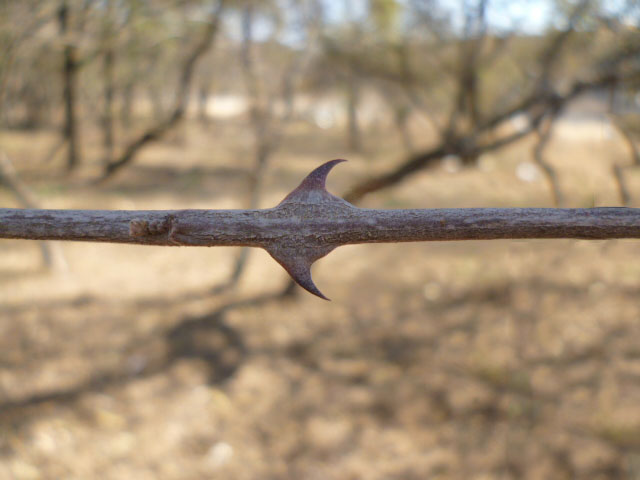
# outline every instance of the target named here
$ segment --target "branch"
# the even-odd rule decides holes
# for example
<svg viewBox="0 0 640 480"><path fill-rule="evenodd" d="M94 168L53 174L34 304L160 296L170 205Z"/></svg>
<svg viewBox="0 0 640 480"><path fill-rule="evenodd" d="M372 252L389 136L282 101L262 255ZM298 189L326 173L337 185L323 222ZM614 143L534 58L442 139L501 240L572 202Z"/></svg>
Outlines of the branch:
<svg viewBox="0 0 640 480"><path fill-rule="evenodd" d="M558 207L562 205L564 201L562 193L555 170L552 165L548 163L544 156L544 150L550 141L554 124L560 112L552 112L536 129L538 140L532 151L532 155L535 162L543 171L545 175L552 193L554 206Z"/></svg>
<svg viewBox="0 0 640 480"><path fill-rule="evenodd" d="M11 238L44 240L48 239L173 246L243 246L264 248L305 290L326 299L312 281L310 267L317 260L341 245L368 243L496 239L567 238L595 239L640 238L640 209L619 208L565 209L523 208L503 209L492 208L379 210L358 208L325 191L325 179L332 167L345 160L333 160L317 168L276 207L262 210L192 210L146 211L0 209L0 238Z"/></svg>
<svg viewBox="0 0 640 480"><path fill-rule="evenodd" d="M622 204L628 206L631 202L632 198L625 180L624 170L631 167L636 167L640 166L640 152L636 146L635 141L630 131L622 120L615 112L615 102L616 86L615 84L610 87L609 97L608 116L610 123L618 132L628 147L632 162L630 165L625 165L613 164L612 169Z"/></svg>
<svg viewBox="0 0 640 480"><path fill-rule="evenodd" d="M482 123L475 130L465 135L449 138L445 138L436 146L429 150L412 155L403 163L391 171L363 181L355 186L344 196L350 202L356 203L369 193L394 185L413 173L430 166L447 155L451 154L458 155L464 158L474 158L484 153L497 150L514 143L528 135L536 129L545 116L553 112L561 110L573 100L588 91L593 91L619 81L627 80L637 77L640 72L632 72L632 74L624 77L606 73L591 81L576 81L564 95L559 95L555 93L532 94L511 108ZM519 114L528 114L530 118L529 125L525 128L505 135L489 142L482 144L477 141L477 137L497 128Z"/></svg>

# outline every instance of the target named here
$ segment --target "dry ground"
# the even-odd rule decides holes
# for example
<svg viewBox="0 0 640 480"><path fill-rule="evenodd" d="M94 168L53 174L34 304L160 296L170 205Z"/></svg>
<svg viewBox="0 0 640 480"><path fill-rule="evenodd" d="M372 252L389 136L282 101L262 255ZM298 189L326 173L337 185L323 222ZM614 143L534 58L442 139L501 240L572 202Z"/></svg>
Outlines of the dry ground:
<svg viewBox="0 0 640 480"><path fill-rule="evenodd" d="M640 478L640 244L636 241L507 241L355 246L340 248L314 266L315 281L334 302L325 302L305 293L286 301L271 298L287 281L279 266L261 251L254 251L238 292L219 297L210 291L230 273L235 249L187 249L68 243L61 246L69 265L68 272L42 273L37 245L23 240L0 242L0 479L505 479ZM107 185L95 189L82 183L92 169L71 180L60 177L58 160L43 166L41 160L54 141L54 134L2 132L0 141L48 208L241 208L250 160L248 135L238 125L191 126L146 151L139 163ZM482 169L450 173L442 168L419 174L399 187L370 196L366 205L388 207L551 206L544 179L518 180L518 165L528 159L531 143L525 142L482 160ZM549 159L557 166L570 206L617 205L616 190L609 172L612 162L626 162L624 146L597 124L563 125L549 149ZM328 158L343 157L341 132L318 132L297 126L283 149L276 155L265 180L264 206L276 204L312 168ZM382 171L400 159L397 139L383 130L368 135L368 152L337 168L329 180L330 190L340 192L371 171ZM85 155L97 159L97 137L85 143ZM640 192L640 175L630 172L632 191ZM0 190L0 205L11 206L12 198Z"/></svg>

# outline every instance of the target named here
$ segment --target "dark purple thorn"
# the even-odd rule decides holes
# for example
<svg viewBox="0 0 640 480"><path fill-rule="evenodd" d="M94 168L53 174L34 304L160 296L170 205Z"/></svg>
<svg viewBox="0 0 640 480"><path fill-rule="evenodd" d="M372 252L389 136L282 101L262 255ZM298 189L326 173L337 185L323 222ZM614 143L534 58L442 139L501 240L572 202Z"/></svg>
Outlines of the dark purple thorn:
<svg viewBox="0 0 640 480"><path fill-rule="evenodd" d="M325 255L331 251L334 247L321 247L313 249L306 249L302 246L299 250L289 249L267 248L268 253L286 270L296 283L309 292L325 300L330 301L316 286L312 279L310 268L312 263L317 259Z"/></svg>
<svg viewBox="0 0 640 480"><path fill-rule="evenodd" d="M336 159L327 162L313 170L301 183L298 187L288 194L280 203L281 204L291 201L311 201L315 198L314 193L333 199L337 198L329 194L326 190L326 178L333 167L338 164L347 161L343 159Z"/></svg>

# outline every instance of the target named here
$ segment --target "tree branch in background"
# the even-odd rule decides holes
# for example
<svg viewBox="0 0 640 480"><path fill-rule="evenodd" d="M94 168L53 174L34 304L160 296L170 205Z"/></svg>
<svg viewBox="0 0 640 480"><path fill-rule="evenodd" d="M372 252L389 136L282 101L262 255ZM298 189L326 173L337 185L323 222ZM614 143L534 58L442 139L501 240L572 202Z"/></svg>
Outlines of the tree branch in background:
<svg viewBox="0 0 640 480"><path fill-rule="evenodd" d="M77 80L78 64L76 47L70 33L70 9L68 0L61 0L58 11L59 31L64 43L62 72L63 82L64 121L63 132L63 136L67 144L67 169L72 170L76 168L79 162L78 141L77 102Z"/></svg>
<svg viewBox="0 0 640 480"><path fill-rule="evenodd" d="M38 210L0 209L0 238L14 238L44 240L48 239L172 246L246 246L264 248L304 289L324 299L311 277L310 267L317 260L343 244L494 239L571 238L593 239L640 238L640 209L617 208L566 209L515 208L511 209L427 209L393 210L360 209L329 193L325 188L326 177L331 169L344 160L333 160L317 168L275 208L256 210L103 211L97 210Z"/></svg>
<svg viewBox="0 0 640 480"><path fill-rule="evenodd" d="M605 88L626 78L609 72L590 81L577 81L568 89L567 94L561 95L551 92L529 96L515 105L485 120L473 131L463 136L441 139L439 144L427 151L410 156L406 161L391 171L355 185L345 196L346 201L356 203L369 193L392 186L403 180L411 174L433 165L447 155L456 155L462 159L476 158L483 153L490 152L514 143L536 130L544 118L552 112L564 109L568 103L586 92ZM507 122L518 115L525 115L528 119L528 125L522 129L507 133L483 143L478 138L490 132L494 132L507 125ZM632 72L627 78L636 78L640 72Z"/></svg>
<svg viewBox="0 0 640 480"><path fill-rule="evenodd" d="M121 155L107 165L103 174L99 181L103 181L109 178L120 169L132 162L141 149L146 145L161 138L165 133L173 127L183 118L187 108L193 75L196 66L201 57L211 48L218 30L222 11L226 0L221 0L214 3L212 13L200 38L187 57L180 71L179 81L171 114L166 118L161 120L151 127L126 147Z"/></svg>
<svg viewBox="0 0 640 480"><path fill-rule="evenodd" d="M19 204L28 209L36 209L40 207L38 202L34 195L23 181L19 177L12 163L9 158L4 152L0 152L0 184L4 184L14 195ZM39 242L39 244L44 264L49 269L54 269L67 270L67 263L62 252L58 246L49 242Z"/></svg>
<svg viewBox="0 0 640 480"><path fill-rule="evenodd" d="M480 120L481 114L478 100L479 81L479 58L485 42L487 30L486 15L487 0L479 0L475 9L467 8L465 15L465 22L464 35L460 42L459 47L457 81L457 91L447 123L447 129L444 136L454 136L463 129L467 131L475 129Z"/></svg>
<svg viewBox="0 0 640 480"><path fill-rule="evenodd" d="M114 28L114 0L106 0L106 5L104 23L102 34L102 45L104 89L104 99L103 110L101 118L103 137L104 158L103 163L108 166L113 160L115 144L114 118L115 74L115 60L116 54Z"/></svg>
<svg viewBox="0 0 640 480"><path fill-rule="evenodd" d="M543 171L547 180L552 193L552 197L554 206L559 207L563 206L564 201L555 170L544 158L544 150L547 146L551 138L552 130L555 122L558 116L559 112L551 112L540 124L536 129L537 141L532 151L532 155L535 162Z"/></svg>
<svg viewBox="0 0 640 480"><path fill-rule="evenodd" d="M609 92L608 117L610 124L621 136L629 150L631 159L631 163L627 165L620 165L616 163L612 166L612 170L616 183L620 197L621 203L626 206L631 203L632 199L631 195L625 181L624 170L631 168L636 168L640 167L640 152L635 142L636 142L629 128L624 121L615 111L615 98L616 90L615 85L612 85Z"/></svg>
<svg viewBox="0 0 640 480"><path fill-rule="evenodd" d="M553 35L537 56L536 67L526 77L532 79L512 95L505 95L501 90L493 108L481 108L480 100L490 94L480 81L488 63L497 61L496 53L504 43L500 41L488 56L482 54L483 44L487 43L485 14L486 2L478 0L474 6L468 5L467 10L464 35L455 51L458 68L451 72L453 78L448 82L457 85L452 97L449 114L442 127L438 118L430 118L438 136L432 148L409 155L400 165L387 172L357 184L344 195L348 201L356 203L369 193L394 185L417 171L434 165L447 155L458 156L464 166L473 166L480 155L510 145L534 132L549 128L543 121L555 117L574 100L582 94L606 88L613 84L620 85L640 76L637 65L627 61L636 53L639 47L631 38L628 44L616 42L610 51L593 60L588 81L573 77L568 85L553 81L563 75L566 45L577 35L576 26L583 19L593 4L592 0L582 0L567 14L567 27ZM400 50L400 74L395 76L410 97L424 112L424 105L417 91L424 76L423 90L433 91L438 87L433 85L429 72L416 73L409 66L409 49L405 47ZM342 55L360 70L375 75L367 55ZM551 184L556 203L562 201L555 177L548 164L543 161L542 166ZM542 150L548 141L550 131L546 131L534 154L541 160ZM528 124L522 128L514 128L510 121L518 117L525 118ZM443 52L453 42L438 38L437 28L432 28L438 44L442 44ZM387 80L393 77L388 75L389 66L378 74Z"/></svg>

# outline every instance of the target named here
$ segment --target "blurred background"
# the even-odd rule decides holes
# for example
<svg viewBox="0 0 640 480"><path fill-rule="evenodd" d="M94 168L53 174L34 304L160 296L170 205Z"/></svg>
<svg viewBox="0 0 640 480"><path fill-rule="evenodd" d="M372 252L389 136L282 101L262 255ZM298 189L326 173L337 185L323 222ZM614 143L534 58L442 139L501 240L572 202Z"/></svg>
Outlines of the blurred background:
<svg viewBox="0 0 640 480"><path fill-rule="evenodd" d="M3 240L0 244L0 479L362 479L640 479L640 266L638 241L499 241L364 245L339 248L314 266L315 283L334 301L327 303L292 286L283 270L263 250L176 248ZM378 208L639 206L640 192L640 3L636 0L275 0L271 1L139 0L0 0L0 203L3 207L117 209L258 208L274 206L318 164L337 157L351 160L331 173L328 189L357 205Z"/></svg>

